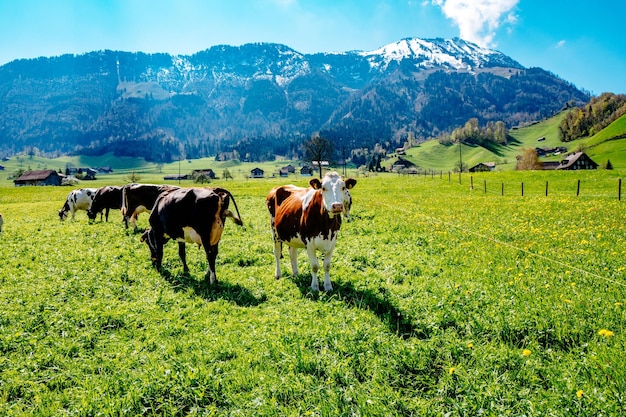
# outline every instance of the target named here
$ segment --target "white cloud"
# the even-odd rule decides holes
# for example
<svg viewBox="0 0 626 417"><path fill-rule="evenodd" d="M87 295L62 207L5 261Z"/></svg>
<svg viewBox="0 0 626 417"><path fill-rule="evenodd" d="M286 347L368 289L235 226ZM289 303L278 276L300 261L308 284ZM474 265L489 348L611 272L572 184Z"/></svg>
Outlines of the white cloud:
<svg viewBox="0 0 626 417"><path fill-rule="evenodd" d="M459 37L486 47L493 46L493 40L497 30L502 23L514 24L517 20L513 10L520 0L432 0L432 4L439 6L447 18L453 21L459 27Z"/></svg>
<svg viewBox="0 0 626 417"><path fill-rule="evenodd" d="M556 48L560 48L565 46L566 42L566 40L560 40L558 43L557 41Z"/></svg>

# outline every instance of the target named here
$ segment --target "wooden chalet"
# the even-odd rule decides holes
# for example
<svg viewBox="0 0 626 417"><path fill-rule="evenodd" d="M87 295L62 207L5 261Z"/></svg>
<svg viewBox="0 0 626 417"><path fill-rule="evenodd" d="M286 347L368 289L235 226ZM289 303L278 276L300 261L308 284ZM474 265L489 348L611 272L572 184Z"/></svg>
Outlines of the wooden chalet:
<svg viewBox="0 0 626 417"><path fill-rule="evenodd" d="M485 172L494 171L496 166L495 162L481 162L476 165L470 168L469 167L469 172Z"/></svg>
<svg viewBox="0 0 626 417"><path fill-rule="evenodd" d="M54 170L40 170L28 171L26 172L18 178L14 180L14 186L43 186L47 185L54 186L60 186L62 181L62 175Z"/></svg>
<svg viewBox="0 0 626 417"><path fill-rule="evenodd" d="M583 152L579 152L569 155L565 159L564 158L556 169L563 170L582 170L597 169L598 164L594 161L587 155Z"/></svg>
<svg viewBox="0 0 626 417"><path fill-rule="evenodd" d="M264 178L264 170L261 169L257 167L255 167L255 168L251 170L251 178Z"/></svg>
<svg viewBox="0 0 626 417"><path fill-rule="evenodd" d="M214 171L210 168L206 168L208 169L197 169L192 171L192 177L195 178L202 176L204 176L209 179L216 179L216 175Z"/></svg>
<svg viewBox="0 0 626 417"><path fill-rule="evenodd" d="M312 176L313 174L313 168L310 166L303 166L300 170L300 175L303 176Z"/></svg>

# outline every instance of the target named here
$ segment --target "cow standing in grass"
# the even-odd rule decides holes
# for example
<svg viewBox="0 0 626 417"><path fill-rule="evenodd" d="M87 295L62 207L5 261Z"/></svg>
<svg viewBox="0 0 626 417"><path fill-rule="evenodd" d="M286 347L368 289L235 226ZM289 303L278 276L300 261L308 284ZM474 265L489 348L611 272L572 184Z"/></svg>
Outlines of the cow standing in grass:
<svg viewBox="0 0 626 417"><path fill-rule="evenodd" d="M149 217L150 226L143 234L141 240L148 244L153 265L157 270L161 270L164 244L170 239L177 240L179 247L179 253L185 272L189 271L186 259L185 242L194 243L204 247L209 267L204 278L212 284L216 282L215 264L218 251L218 246L224 227L225 219L230 216L236 224L243 225L233 196L229 191L219 188L182 188L160 194ZM237 212L236 215L228 209L231 198Z"/></svg>
<svg viewBox="0 0 626 417"><path fill-rule="evenodd" d="M90 208L97 189L95 188L83 188L81 189L73 190L68 195L65 203L58 213L61 221L65 220L68 216L68 212L71 213L72 220L74 220L75 211L82 210L86 211Z"/></svg>
<svg viewBox="0 0 626 417"><path fill-rule="evenodd" d="M172 191L181 187L166 185L142 184L128 184L123 187L122 192L122 204L121 209L126 228L128 228L129 220L135 230L137 228L136 221L139 214L143 212L150 212L154 206L155 202L161 193Z"/></svg>
<svg viewBox="0 0 626 417"><path fill-rule="evenodd" d="M122 203L122 187L118 186L103 186L105 187L98 188L95 194L91 207L87 210L87 214L90 219L94 220L99 212L102 220L102 212L105 211L105 219L108 223L109 209L121 209Z"/></svg>
<svg viewBox="0 0 626 417"><path fill-rule="evenodd" d="M324 286L325 291L333 291L329 273L332 255L336 244L337 236L341 226L341 213L348 215L352 202L351 196L348 190L353 188L356 184L356 180L351 178L343 180L337 172L328 172L321 181L317 179L311 179L309 188L305 188L289 185L278 187L271 190L266 199L267 206L270 214L271 226L274 242L274 252L276 264L275 277L281 278L280 259L282 255L282 243L288 246L293 275L298 275L297 254L298 248L305 248L310 261L312 277L311 288L315 291L319 291L318 273L319 263L316 251L323 252Z"/></svg>

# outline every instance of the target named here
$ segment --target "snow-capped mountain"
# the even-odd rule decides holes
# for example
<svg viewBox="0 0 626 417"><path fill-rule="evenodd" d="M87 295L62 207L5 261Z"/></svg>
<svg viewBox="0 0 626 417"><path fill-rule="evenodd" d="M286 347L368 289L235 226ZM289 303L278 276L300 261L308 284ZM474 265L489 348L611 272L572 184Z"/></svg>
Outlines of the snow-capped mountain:
<svg viewBox="0 0 626 417"><path fill-rule="evenodd" d="M95 153L110 151L120 154L167 160L183 154L188 157L233 153L253 159L298 152L298 143L319 131L346 147L368 146L380 142L394 146L403 142L409 134L421 139L461 125L475 116L482 122L501 120L510 126L551 115L569 101L581 103L589 97L569 83L539 68L527 69L508 56L460 39L429 39L407 38L372 51L302 54L282 44L257 43L238 46L218 45L192 55L146 54L117 51L101 51L84 54L14 61L0 68L0 153L19 152L34 145L46 153L88 152Z"/></svg>
<svg viewBox="0 0 626 417"><path fill-rule="evenodd" d="M398 62L406 60L413 61L418 69L425 69L442 68L463 71L472 71L480 68L503 67L524 69L519 63L500 52L484 48L458 38L450 39L430 39L409 38L387 45L370 52L361 52L360 55L365 56L373 67L385 66L394 61Z"/></svg>

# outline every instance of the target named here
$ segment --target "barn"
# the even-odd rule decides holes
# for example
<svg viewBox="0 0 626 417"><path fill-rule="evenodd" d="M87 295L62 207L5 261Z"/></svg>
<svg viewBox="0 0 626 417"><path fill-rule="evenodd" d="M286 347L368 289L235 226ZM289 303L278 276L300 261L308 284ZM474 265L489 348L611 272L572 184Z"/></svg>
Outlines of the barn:
<svg viewBox="0 0 626 417"><path fill-rule="evenodd" d="M14 186L33 186L38 185L43 186L45 185L60 186L62 181L62 176L54 170L36 170L32 171L28 171L21 175L21 176L14 180Z"/></svg>

